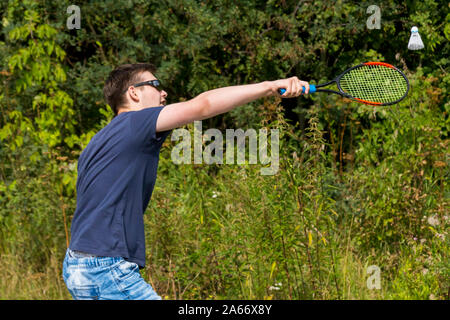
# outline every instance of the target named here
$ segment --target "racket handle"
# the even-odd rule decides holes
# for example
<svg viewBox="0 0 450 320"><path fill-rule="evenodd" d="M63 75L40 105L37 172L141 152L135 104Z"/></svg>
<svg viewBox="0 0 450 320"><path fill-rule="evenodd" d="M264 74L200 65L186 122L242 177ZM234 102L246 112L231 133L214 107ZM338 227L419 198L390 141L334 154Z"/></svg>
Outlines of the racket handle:
<svg viewBox="0 0 450 320"><path fill-rule="evenodd" d="M310 85L309 93L312 93L316 92L316 86L311 84ZM286 92L286 89L285 88L281 88L279 89L278 90L279 94L282 95ZM305 87L302 87L302 92L304 93L305 91Z"/></svg>

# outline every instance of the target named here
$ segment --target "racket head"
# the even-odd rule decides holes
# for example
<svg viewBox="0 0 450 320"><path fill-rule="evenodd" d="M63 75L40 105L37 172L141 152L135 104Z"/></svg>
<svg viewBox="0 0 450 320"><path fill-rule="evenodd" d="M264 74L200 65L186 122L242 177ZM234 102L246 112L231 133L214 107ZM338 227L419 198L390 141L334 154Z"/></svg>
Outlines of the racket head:
<svg viewBox="0 0 450 320"><path fill-rule="evenodd" d="M407 95L409 91L409 82L406 76L397 68L390 64L382 62L366 62L348 69L339 76L336 80L337 85L339 89L345 96L356 100L364 104L381 106L390 105L397 103L404 99Z"/></svg>

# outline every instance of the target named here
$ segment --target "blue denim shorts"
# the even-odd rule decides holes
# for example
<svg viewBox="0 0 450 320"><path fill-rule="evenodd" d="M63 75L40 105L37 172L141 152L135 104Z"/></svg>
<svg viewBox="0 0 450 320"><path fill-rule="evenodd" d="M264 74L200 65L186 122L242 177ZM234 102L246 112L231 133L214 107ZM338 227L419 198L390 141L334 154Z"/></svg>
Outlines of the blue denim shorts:
<svg viewBox="0 0 450 320"><path fill-rule="evenodd" d="M141 277L137 263L127 261L120 257L102 257L92 256L68 249L63 264L63 278L70 293L75 300L161 300L161 298L145 280Z"/></svg>

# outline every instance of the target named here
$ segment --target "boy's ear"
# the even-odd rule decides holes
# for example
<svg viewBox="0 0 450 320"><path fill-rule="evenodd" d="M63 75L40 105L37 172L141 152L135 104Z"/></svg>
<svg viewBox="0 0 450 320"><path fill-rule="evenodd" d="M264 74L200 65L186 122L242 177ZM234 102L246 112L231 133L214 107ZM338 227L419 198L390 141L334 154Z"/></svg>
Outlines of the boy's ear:
<svg viewBox="0 0 450 320"><path fill-rule="evenodd" d="M127 92L133 101L138 102L139 102L140 99L138 94L137 93L137 89L135 87L131 86Z"/></svg>

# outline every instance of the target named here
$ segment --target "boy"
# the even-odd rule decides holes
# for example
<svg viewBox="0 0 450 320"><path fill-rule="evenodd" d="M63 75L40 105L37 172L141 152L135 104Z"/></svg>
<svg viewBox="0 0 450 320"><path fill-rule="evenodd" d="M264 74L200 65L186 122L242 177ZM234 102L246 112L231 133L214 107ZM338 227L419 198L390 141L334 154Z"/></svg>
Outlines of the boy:
<svg viewBox="0 0 450 320"><path fill-rule="evenodd" d="M159 90L160 83L155 76L155 68L149 63L123 65L112 71L107 80L103 90L106 101L116 114L112 121L95 135L81 154L78 163L77 192L77 206L71 226L71 241L63 263L63 278L74 299L162 299L141 276L138 269L145 267L145 242L143 214L151 197L156 178L160 147L172 129L195 121L209 118L263 97L279 94L278 89L285 88L284 98L299 96L305 86L305 93L309 93L309 84L295 77L273 81L267 81L255 84L226 87L207 91L190 100L165 106L167 94L164 90Z"/></svg>

